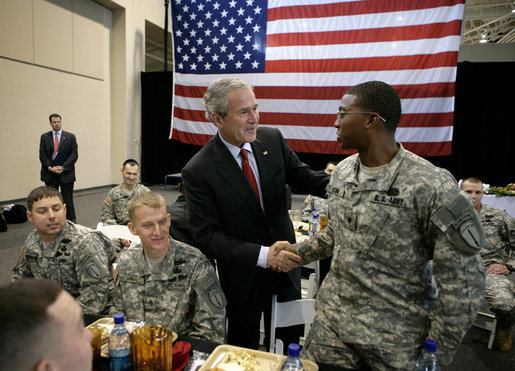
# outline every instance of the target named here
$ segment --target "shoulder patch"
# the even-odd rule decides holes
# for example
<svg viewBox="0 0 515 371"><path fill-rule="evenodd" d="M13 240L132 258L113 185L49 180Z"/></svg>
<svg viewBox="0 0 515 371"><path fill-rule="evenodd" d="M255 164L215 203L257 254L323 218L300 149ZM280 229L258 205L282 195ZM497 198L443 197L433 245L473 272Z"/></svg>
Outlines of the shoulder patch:
<svg viewBox="0 0 515 371"><path fill-rule="evenodd" d="M213 312L217 312L221 310L225 307L227 303L219 282L215 274L209 274L197 281L196 286L196 290L199 296L203 297L210 308Z"/></svg>
<svg viewBox="0 0 515 371"><path fill-rule="evenodd" d="M108 197L106 197L104 201L104 203L106 206L110 206L111 204L111 199Z"/></svg>
<svg viewBox="0 0 515 371"><path fill-rule="evenodd" d="M23 255L24 250L24 246L22 246L20 250L19 261L18 259L18 264L21 264L23 262L24 258L24 253Z"/></svg>

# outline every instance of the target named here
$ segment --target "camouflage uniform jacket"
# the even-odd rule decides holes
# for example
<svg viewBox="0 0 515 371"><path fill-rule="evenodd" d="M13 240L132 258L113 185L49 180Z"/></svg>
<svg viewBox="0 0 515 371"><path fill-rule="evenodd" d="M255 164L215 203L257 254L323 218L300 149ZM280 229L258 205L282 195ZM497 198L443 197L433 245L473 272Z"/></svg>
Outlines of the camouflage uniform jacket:
<svg viewBox="0 0 515 371"><path fill-rule="evenodd" d="M141 245L122 252L117 269L117 273L114 302L116 310L124 312L128 320L135 321L144 321L150 324L159 324L181 335L193 336L216 342L224 341L225 331L225 319L224 314L225 298L213 267L207 258L197 249L174 239L170 238L170 247L166 255L153 273L150 270Z"/></svg>
<svg viewBox="0 0 515 371"><path fill-rule="evenodd" d="M297 244L296 249L306 263L333 255L331 269L322 284L317 296L317 316L322 315L332 323L342 342L383 346L395 352L397 347L407 349L411 346L421 349L424 339L429 336L438 342L438 358L444 364L450 362L462 338L474 319L483 296L485 279L484 267L478 253L484 237L470 199L460 192L454 179L450 173L407 151L401 146L387 167L376 176L359 184L357 178L360 155L352 155L339 163L328 185L329 226L309 240ZM455 196L464 204L466 212L474 222L477 242L474 247L468 250L451 238L456 233L451 224L446 230L435 214ZM433 258L433 272L440 291L434 311L430 313L423 305L431 289L431 277L426 265Z"/></svg>
<svg viewBox="0 0 515 371"><path fill-rule="evenodd" d="M317 196L308 195L305 201L306 206L302 209L302 220L308 223L311 217L312 210L313 204L318 213L326 213L328 208L328 200Z"/></svg>
<svg viewBox="0 0 515 371"><path fill-rule="evenodd" d="M114 287L113 276L111 265L114 260L114 248L110 240L102 234L89 228L67 221L66 225L53 242L45 248L42 240L37 231L33 230L28 236L21 249L19 261L13 270L13 280L24 278L35 278L50 279L57 282L76 299L81 306L85 314L99 315L108 313L111 306Z"/></svg>
<svg viewBox="0 0 515 371"><path fill-rule="evenodd" d="M485 244L480 252L486 267L494 263L515 266L515 253L511 251L515 250L515 224L513 220L504 210L484 204L482 204L478 213L485 235Z"/></svg>
<svg viewBox="0 0 515 371"><path fill-rule="evenodd" d="M123 184L122 184L115 187L109 191L107 196L104 201L102 209L101 221L106 225L127 225L130 221L128 209L128 202L134 197L142 193L151 191L148 188L140 184L137 184L134 189L130 191L125 188Z"/></svg>

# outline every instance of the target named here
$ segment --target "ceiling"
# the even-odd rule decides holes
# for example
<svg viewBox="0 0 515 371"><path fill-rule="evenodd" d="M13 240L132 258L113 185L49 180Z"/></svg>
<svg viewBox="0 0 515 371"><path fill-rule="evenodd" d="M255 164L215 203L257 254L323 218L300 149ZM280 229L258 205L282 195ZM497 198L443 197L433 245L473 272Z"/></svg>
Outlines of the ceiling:
<svg viewBox="0 0 515 371"><path fill-rule="evenodd" d="M465 0L465 11L462 35L462 44L493 43L515 43L515 0ZM164 71L164 30L147 21L146 26L145 53L145 72ZM167 59L167 70L173 71L173 53L170 33L168 38Z"/></svg>

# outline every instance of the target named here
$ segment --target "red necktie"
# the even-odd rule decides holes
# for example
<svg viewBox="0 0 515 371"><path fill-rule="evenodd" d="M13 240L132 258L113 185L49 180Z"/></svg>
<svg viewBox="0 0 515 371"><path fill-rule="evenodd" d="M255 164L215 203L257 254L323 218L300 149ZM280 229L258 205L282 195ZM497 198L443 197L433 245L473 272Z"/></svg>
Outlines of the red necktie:
<svg viewBox="0 0 515 371"><path fill-rule="evenodd" d="M243 159L242 168L243 171L258 199L259 200L260 200L258 187L255 176L250 166L250 164L248 160L247 151L246 149L241 149L240 153Z"/></svg>
<svg viewBox="0 0 515 371"><path fill-rule="evenodd" d="M58 150L59 142L58 138L58 134L59 133L55 132L54 149L53 154L54 158Z"/></svg>

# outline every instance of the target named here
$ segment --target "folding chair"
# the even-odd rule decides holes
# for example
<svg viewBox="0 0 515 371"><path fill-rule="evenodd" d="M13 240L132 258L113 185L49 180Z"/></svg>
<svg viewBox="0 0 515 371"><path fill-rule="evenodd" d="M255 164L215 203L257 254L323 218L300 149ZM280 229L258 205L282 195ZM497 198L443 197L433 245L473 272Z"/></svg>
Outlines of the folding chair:
<svg viewBox="0 0 515 371"><path fill-rule="evenodd" d="M320 262L319 260L312 262L302 266L306 268L312 269L315 271L309 275L307 293L305 298L310 299L314 299L318 290L320 283Z"/></svg>
<svg viewBox="0 0 515 371"><path fill-rule="evenodd" d="M487 344L487 348L490 349L492 348L496 333L497 319L495 318L495 314L488 309L488 305L486 301L483 302L473 323L473 327L474 326L490 331L489 340Z"/></svg>
<svg viewBox="0 0 515 371"><path fill-rule="evenodd" d="M270 343L269 353L283 354L284 345L281 339L276 339L275 334L275 329L285 327L304 324L307 328L311 325L316 315L315 306L315 299L301 299L284 302L277 302L277 295L273 295L272 299L271 320Z"/></svg>

